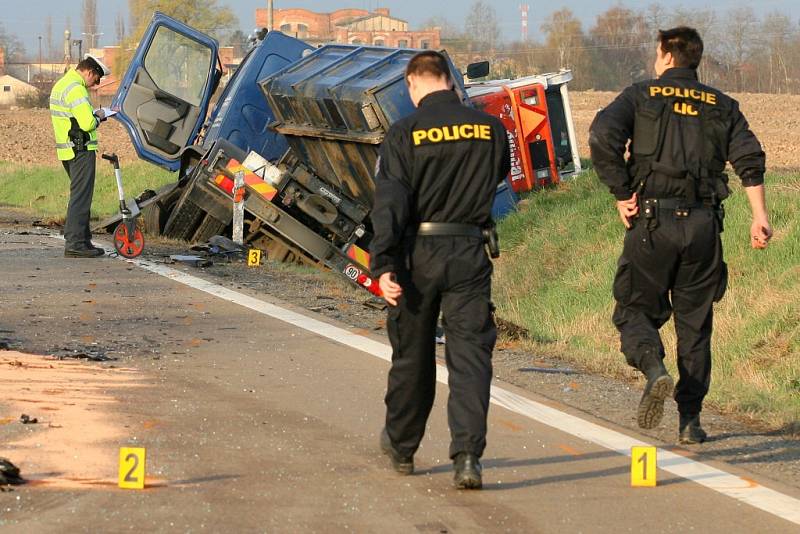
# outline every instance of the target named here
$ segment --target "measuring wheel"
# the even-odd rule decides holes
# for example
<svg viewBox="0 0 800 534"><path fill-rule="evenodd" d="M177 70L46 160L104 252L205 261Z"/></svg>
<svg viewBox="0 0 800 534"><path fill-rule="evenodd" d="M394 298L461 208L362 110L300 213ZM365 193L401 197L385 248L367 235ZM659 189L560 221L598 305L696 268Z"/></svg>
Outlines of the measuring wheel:
<svg viewBox="0 0 800 534"><path fill-rule="evenodd" d="M134 225L131 233L128 226L125 222L121 222L116 228L113 235L114 242L114 246L117 252L124 257L129 258L133 258L137 257L142 253L144 246L144 238L140 229Z"/></svg>

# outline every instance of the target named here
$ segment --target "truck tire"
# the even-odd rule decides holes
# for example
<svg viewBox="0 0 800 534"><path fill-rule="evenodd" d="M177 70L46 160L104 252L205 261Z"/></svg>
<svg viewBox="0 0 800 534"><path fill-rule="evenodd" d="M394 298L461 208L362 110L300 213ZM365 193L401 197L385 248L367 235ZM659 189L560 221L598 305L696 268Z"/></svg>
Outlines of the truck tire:
<svg viewBox="0 0 800 534"><path fill-rule="evenodd" d="M200 224L192 237L191 242L196 243L201 243L206 242L213 236L222 234L227 226L228 225L218 220L210 215L206 215Z"/></svg>
<svg viewBox="0 0 800 534"><path fill-rule="evenodd" d="M183 202L179 201L176 204L164 228L164 235L168 238L189 241L193 238L195 232L203 218L206 214L204 210L186 198Z"/></svg>
<svg viewBox="0 0 800 534"><path fill-rule="evenodd" d="M167 221L176 202L180 197L183 189L171 184L160 189L157 194L161 195L170 188L173 189L154 203L147 206L142 212L141 219L142 217L143 232L150 235L162 235Z"/></svg>
<svg viewBox="0 0 800 534"><path fill-rule="evenodd" d="M179 197L170 211L169 216L164 226L164 236L168 238L189 241L193 238L194 234L206 213L202 208L190 200L190 194L195 186L198 179L199 174L196 173L189 178L186 184L182 189Z"/></svg>

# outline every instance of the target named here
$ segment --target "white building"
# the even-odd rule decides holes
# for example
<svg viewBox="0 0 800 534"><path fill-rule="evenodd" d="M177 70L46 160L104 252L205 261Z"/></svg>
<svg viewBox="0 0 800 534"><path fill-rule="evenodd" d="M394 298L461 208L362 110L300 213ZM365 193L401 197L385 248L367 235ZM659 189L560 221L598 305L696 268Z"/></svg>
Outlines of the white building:
<svg viewBox="0 0 800 534"><path fill-rule="evenodd" d="M6 108L14 106L21 105L23 100L27 97L36 96L38 93L38 89L31 85L9 75L0 76L0 108Z"/></svg>

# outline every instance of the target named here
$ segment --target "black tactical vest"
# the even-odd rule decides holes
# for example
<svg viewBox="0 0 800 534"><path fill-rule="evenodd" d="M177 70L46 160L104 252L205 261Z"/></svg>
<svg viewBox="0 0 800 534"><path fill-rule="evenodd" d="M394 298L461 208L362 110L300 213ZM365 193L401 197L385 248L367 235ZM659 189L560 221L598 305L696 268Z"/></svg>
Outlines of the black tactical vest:
<svg viewBox="0 0 800 534"><path fill-rule="evenodd" d="M689 98L690 90L692 95L713 95L703 90L669 85L670 80L642 83L636 99L634 131L629 162L629 173L634 179L640 198L675 196L677 191L691 205L701 202L707 206L716 206L729 195L725 170L728 152L731 110L731 101L723 95L713 92L714 103L710 105L698 98ZM677 164L665 155L665 146L677 140L684 146L691 146L697 155L695 164ZM698 120L698 127L685 134L680 129L678 114L690 115ZM651 96L654 87L671 89L670 96ZM673 95L677 88L678 96Z"/></svg>

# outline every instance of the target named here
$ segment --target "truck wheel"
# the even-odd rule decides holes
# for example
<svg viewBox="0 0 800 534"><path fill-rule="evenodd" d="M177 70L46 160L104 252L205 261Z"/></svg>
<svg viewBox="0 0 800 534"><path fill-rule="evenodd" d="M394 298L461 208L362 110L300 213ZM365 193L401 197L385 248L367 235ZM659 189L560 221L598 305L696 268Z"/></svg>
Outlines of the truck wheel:
<svg viewBox="0 0 800 534"><path fill-rule="evenodd" d="M164 228L164 233L165 237L187 241L191 240L196 230L202 219L206 214L201 208L189 200L183 202L179 201L175 206Z"/></svg>
<svg viewBox="0 0 800 534"><path fill-rule="evenodd" d="M227 226L227 224L221 222L210 215L206 215L195 232L191 241L191 242L198 243L207 242L212 237L216 235L221 235Z"/></svg>

